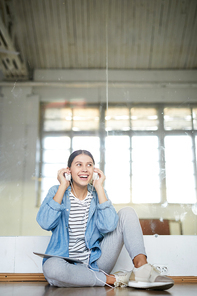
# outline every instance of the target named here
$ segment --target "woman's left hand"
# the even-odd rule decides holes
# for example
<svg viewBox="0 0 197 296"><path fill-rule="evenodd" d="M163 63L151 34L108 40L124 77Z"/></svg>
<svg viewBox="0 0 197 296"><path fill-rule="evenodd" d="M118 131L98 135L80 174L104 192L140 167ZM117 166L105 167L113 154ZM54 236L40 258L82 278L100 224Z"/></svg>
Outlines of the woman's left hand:
<svg viewBox="0 0 197 296"><path fill-rule="evenodd" d="M93 181L93 186L94 186L96 190L98 195L99 203L101 204L107 201L107 198L104 190L103 185L105 178L105 176L103 172L99 169L96 168L95 167L94 172L98 174L99 178L98 179Z"/></svg>
<svg viewBox="0 0 197 296"><path fill-rule="evenodd" d="M93 181L93 185L95 188L95 189L100 186L103 186L103 184L106 178L104 174L100 169L96 168L94 169L94 173L97 173L99 178L98 179Z"/></svg>

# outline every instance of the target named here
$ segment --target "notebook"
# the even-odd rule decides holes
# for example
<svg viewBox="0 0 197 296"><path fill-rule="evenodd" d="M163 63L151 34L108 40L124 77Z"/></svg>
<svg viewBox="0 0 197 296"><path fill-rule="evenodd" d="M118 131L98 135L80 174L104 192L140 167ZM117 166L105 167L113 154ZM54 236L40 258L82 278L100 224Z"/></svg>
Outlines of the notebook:
<svg viewBox="0 0 197 296"><path fill-rule="evenodd" d="M33 252L34 254L43 258L49 258L54 257L63 259L70 263L83 263L82 261L75 259L67 257L59 256L55 255L51 255L42 253Z"/></svg>

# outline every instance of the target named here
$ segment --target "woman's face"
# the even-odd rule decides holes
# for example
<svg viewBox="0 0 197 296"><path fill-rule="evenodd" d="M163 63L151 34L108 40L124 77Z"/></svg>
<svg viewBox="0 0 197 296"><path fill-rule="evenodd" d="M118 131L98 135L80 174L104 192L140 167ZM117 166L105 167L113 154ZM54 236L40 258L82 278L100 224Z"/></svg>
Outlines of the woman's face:
<svg viewBox="0 0 197 296"><path fill-rule="evenodd" d="M85 186L91 181L93 174L94 168L94 164L92 159L90 156L83 154L79 154L81 155L76 156L73 161L70 168L71 173L73 181L74 182L78 184L78 185Z"/></svg>

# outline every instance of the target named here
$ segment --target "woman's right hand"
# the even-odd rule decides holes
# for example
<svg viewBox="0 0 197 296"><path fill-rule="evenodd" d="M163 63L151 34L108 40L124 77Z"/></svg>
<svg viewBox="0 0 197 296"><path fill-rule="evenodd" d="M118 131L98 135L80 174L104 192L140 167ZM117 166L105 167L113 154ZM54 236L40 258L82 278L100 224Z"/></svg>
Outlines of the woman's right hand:
<svg viewBox="0 0 197 296"><path fill-rule="evenodd" d="M70 174L70 172L69 168L63 168L59 170L57 174L57 178L60 183L60 185L53 199L61 205L63 198L64 194L70 183L70 181L66 180L65 173L68 174Z"/></svg>
<svg viewBox="0 0 197 296"><path fill-rule="evenodd" d="M70 185L70 181L66 180L65 174L70 174L70 172L69 168L63 168L59 170L57 174L57 178L60 184L60 185L64 185L66 188Z"/></svg>

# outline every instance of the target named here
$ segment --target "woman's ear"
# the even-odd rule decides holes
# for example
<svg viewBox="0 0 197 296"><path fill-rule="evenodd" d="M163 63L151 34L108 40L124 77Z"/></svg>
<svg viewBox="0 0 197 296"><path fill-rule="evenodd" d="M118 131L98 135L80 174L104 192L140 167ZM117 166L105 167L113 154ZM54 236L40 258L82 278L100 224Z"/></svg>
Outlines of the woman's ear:
<svg viewBox="0 0 197 296"><path fill-rule="evenodd" d="M71 174L71 170L68 166L67 169L68 169L70 174Z"/></svg>

